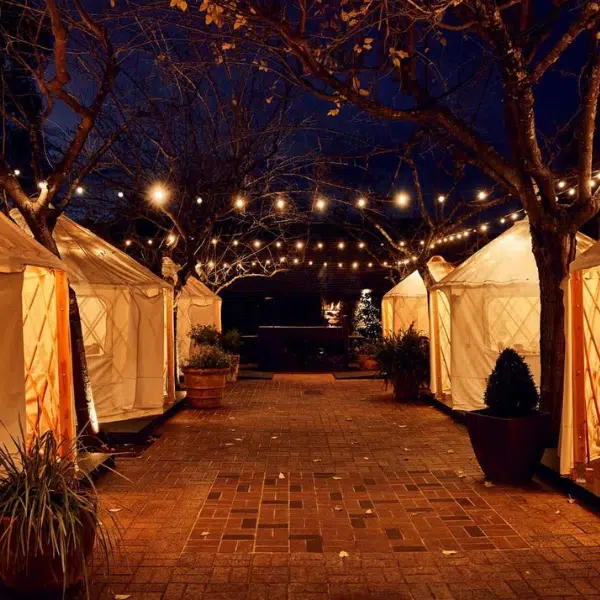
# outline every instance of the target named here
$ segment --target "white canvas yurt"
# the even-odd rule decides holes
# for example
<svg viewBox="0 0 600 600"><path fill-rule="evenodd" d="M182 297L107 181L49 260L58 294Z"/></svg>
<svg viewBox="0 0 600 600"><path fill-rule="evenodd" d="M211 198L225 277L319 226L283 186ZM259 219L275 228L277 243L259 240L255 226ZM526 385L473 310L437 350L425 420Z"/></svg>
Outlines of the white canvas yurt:
<svg viewBox="0 0 600 600"><path fill-rule="evenodd" d="M97 418L100 423L117 421L161 414L165 405L175 400L173 296L172 287L129 256L90 231L64 216L60 216L53 233L62 260L66 266L70 283L78 298L87 360Z"/></svg>
<svg viewBox="0 0 600 600"><path fill-rule="evenodd" d="M19 437L21 426L28 436L51 430L62 440L68 441L73 438L75 429L68 310L68 286L64 263L32 239L4 215L0 213L0 379L3 388L0 397L0 444L10 444L10 436Z"/></svg>
<svg viewBox="0 0 600 600"><path fill-rule="evenodd" d="M533 253L528 218L518 222L469 258L436 285L431 293L431 317L432 323L431 350L431 388L438 398L456 410L474 410L482 408L486 382L501 349L512 347L525 357L538 384L540 373L540 311L538 271ZM582 234L578 234L578 252L585 251L594 241Z"/></svg>
<svg viewBox="0 0 600 600"><path fill-rule="evenodd" d="M565 308L566 349L564 394L559 449L561 475L574 475L574 469L587 464L593 460L600 458L600 243L597 242L570 264L570 275L566 283Z"/></svg>
<svg viewBox="0 0 600 600"><path fill-rule="evenodd" d="M190 277L183 288L177 300L177 345L179 366L183 364L190 356L192 345L189 335L191 328L197 325L215 326L221 332L221 313L222 299L195 277Z"/></svg>
<svg viewBox="0 0 600 600"><path fill-rule="evenodd" d="M407 329L413 322L417 331L422 331L429 335L429 316L427 291L424 281L416 269L383 296L381 308L383 334L396 333L402 329ZM435 282L439 281L453 270L453 266L448 263L440 256L433 256L428 263L428 268Z"/></svg>

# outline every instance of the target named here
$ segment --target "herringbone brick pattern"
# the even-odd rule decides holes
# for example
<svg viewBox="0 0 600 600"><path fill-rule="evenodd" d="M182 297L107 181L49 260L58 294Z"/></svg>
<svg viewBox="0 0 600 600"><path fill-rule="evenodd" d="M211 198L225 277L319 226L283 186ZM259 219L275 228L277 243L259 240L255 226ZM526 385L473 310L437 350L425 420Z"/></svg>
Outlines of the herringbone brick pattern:
<svg viewBox="0 0 600 600"><path fill-rule="evenodd" d="M445 598L600 597L600 521L591 511L537 481L525 487L485 486L463 427L427 404L401 405L394 403L379 381L337 381L329 376L277 376L273 381L242 381L230 386L223 409L208 411L182 410L156 431L161 437L138 458L119 458L118 469L127 479L108 474L98 482L103 502L121 522L122 534L110 575L95 574L94 592L99 599L130 595L132 600L229 599L289 599Z"/></svg>

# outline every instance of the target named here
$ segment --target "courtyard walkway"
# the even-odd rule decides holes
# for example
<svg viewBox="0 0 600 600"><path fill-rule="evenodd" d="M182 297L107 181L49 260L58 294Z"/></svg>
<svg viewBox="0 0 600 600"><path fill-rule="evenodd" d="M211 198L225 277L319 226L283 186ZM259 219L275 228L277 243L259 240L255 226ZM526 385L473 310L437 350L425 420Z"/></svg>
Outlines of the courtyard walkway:
<svg viewBox="0 0 600 600"><path fill-rule="evenodd" d="M138 457L118 459L118 469L128 480L110 474L98 482L104 504L122 524L122 539L110 576L96 576L95 597L163 600L204 599L298 600L387 598L449 598L600 597L600 521L590 510L538 482L521 488L486 486L472 452L465 429L446 415L427 405L395 405L379 381L335 381L331 376L281 375L270 381L242 381L229 387L224 408L214 411L182 410L156 431L160 438Z"/></svg>

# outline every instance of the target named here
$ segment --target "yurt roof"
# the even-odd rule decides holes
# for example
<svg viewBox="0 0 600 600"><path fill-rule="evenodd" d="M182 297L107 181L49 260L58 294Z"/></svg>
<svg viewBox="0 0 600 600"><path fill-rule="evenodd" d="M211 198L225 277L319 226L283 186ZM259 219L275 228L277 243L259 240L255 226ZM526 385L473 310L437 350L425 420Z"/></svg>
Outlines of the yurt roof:
<svg viewBox="0 0 600 600"><path fill-rule="evenodd" d="M130 285L141 287L154 287L169 288L169 284L125 253L110 244L94 233L63 215L57 221L53 234L58 247L61 258L66 267L70 282L117 286ZM19 215L14 218L19 224L26 228L24 221ZM10 211L12 216L15 211Z"/></svg>
<svg viewBox="0 0 600 600"><path fill-rule="evenodd" d="M471 256L442 280L436 287L456 286L473 287L484 285L501 285L523 283L537 284L539 280L537 267L533 253L529 222L527 218L518 222ZM578 252L585 251L595 242L585 234L577 233Z"/></svg>
<svg viewBox="0 0 600 600"><path fill-rule="evenodd" d="M400 296L407 297L419 297L427 295L426 287L422 278L418 271L419 270L415 270L384 295L384 297ZM454 267L441 256L433 256L428 262L428 267L433 278L437 282L439 281L452 271Z"/></svg>
<svg viewBox="0 0 600 600"><path fill-rule="evenodd" d="M600 267L600 242L595 242L593 245L576 257L570 266L570 271L573 272L579 270L588 269L598 267Z"/></svg>
<svg viewBox="0 0 600 600"><path fill-rule="evenodd" d="M16 224L0 212L0 272L6 273L23 271L28 266L35 266L66 271L66 267L57 257L29 236Z"/></svg>
<svg viewBox="0 0 600 600"><path fill-rule="evenodd" d="M181 294L182 296L193 297L208 297L216 299L218 301L222 301L221 297L219 296L211 290L203 283L196 277L190 277L183 288Z"/></svg>

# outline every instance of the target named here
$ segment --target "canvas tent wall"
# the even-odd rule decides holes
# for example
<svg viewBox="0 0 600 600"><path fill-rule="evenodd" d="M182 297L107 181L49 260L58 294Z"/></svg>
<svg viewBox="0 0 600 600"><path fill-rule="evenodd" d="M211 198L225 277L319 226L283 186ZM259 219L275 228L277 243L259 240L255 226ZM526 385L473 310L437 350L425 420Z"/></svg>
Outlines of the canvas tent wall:
<svg viewBox="0 0 600 600"><path fill-rule="evenodd" d="M198 325L214 326L221 332L221 315L222 299L196 278L188 279L177 300L177 339L178 361L179 365L183 365L190 355L192 347L192 343L189 337L189 333L192 327Z"/></svg>
<svg viewBox="0 0 600 600"><path fill-rule="evenodd" d="M69 442L74 437L75 427L68 314L68 287L64 263L28 236L14 223L0 212L0 369L0 380L3 384L0 399L0 444L11 445L10 436L19 437L21 426L28 437L51 429L59 439Z"/></svg>
<svg viewBox="0 0 600 600"><path fill-rule="evenodd" d="M594 460L600 458L600 243L597 242L570 265L570 276L565 283L566 349L564 394L559 449L561 474L577 477L582 475L582 467Z"/></svg>
<svg viewBox="0 0 600 600"><path fill-rule="evenodd" d="M62 215L58 220L53 234L79 304L87 360L97 417L100 423L143 417L162 413L165 404L174 401L174 351L173 288L129 256L90 231Z"/></svg>
<svg viewBox="0 0 600 600"><path fill-rule="evenodd" d="M384 295L382 302L382 325L384 334L389 333L396 333L402 329L407 329L413 322L416 329L429 334L429 315L427 289L419 271L415 270ZM429 271L434 281L438 282L453 270L453 266L448 263L440 256L433 256L428 263Z"/></svg>
<svg viewBox="0 0 600 600"><path fill-rule="evenodd" d="M511 346L525 357L538 384L540 373L539 339L540 323L539 278L533 253L528 218L518 222L469 258L434 287L431 300L432 326L436 333L432 338L431 365L431 386L436 396L457 410L473 410L482 408L486 381L501 350ZM579 233L577 239L579 252L589 248L593 241Z"/></svg>

